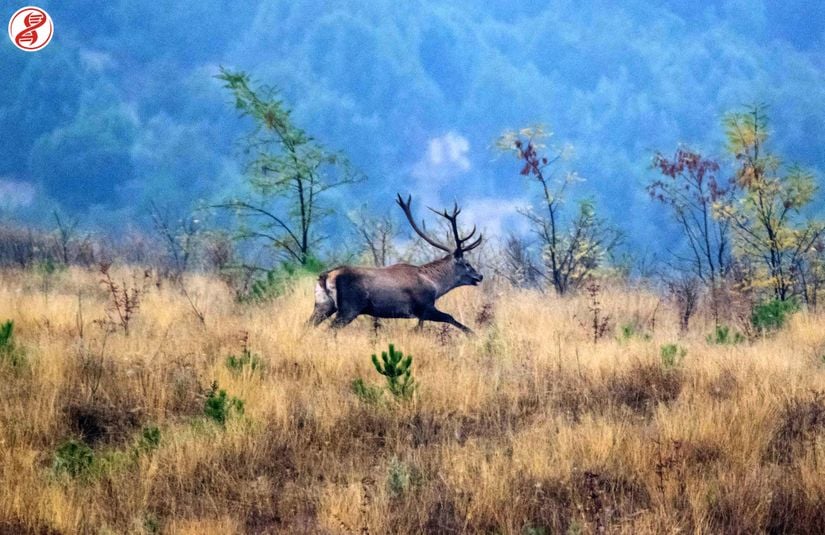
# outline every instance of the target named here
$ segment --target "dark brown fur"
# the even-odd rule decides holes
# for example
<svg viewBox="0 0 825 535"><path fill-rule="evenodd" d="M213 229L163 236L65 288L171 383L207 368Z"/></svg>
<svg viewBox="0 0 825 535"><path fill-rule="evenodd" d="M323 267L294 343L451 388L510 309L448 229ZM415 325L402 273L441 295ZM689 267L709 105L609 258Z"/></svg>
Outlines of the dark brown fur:
<svg viewBox="0 0 825 535"><path fill-rule="evenodd" d="M310 320L315 326L337 312L332 327L339 328L345 326L359 315L366 314L378 318L417 318L422 322L426 320L450 323L465 332L472 331L448 314L436 309L435 301L450 290L463 285L477 285L483 278L466 260L451 255L419 267L403 263L381 268L341 266L323 273L318 278L315 309Z"/></svg>
<svg viewBox="0 0 825 535"><path fill-rule="evenodd" d="M444 210L440 215L449 221L455 242L454 246L446 246L427 235L416 223L411 212L411 196L405 202L399 194L397 201L415 232L431 245L450 254L440 259L421 266L401 264L378 268L341 266L325 272L319 276L315 292L315 309L309 321L316 326L332 315L338 313L332 323L333 328L342 328L362 313L378 318L419 318L419 328L425 320L448 323L467 333L473 332L450 315L435 308L435 300L458 286L467 285L476 285L484 279L464 258L463 254L475 248L483 241L481 236L467 244L475 233L475 228L467 235L463 237L459 234L457 220L460 210L456 204L451 212Z"/></svg>

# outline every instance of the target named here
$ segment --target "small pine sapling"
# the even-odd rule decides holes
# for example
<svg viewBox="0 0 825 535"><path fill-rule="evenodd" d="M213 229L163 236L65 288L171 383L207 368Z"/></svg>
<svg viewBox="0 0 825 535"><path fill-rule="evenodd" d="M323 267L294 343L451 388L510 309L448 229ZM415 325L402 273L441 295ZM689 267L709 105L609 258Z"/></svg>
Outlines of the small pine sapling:
<svg viewBox="0 0 825 535"><path fill-rule="evenodd" d="M85 478L91 473L95 460L95 456L93 450L83 442L75 440L68 440L59 446L54 455L52 466L54 473L58 475L65 474L72 478Z"/></svg>
<svg viewBox="0 0 825 535"><path fill-rule="evenodd" d="M745 341L745 336L736 331L731 331L730 327L723 325L717 325L713 333L707 336L706 339L709 344L724 345L732 345L741 343Z"/></svg>
<svg viewBox="0 0 825 535"><path fill-rule="evenodd" d="M683 347L677 344L670 343L660 347L660 355L663 367L669 369L676 367L687 354L687 350Z"/></svg>
<svg viewBox="0 0 825 535"><path fill-rule="evenodd" d="M241 340L241 352L240 356L233 355L229 355L225 362L227 368L235 374L239 374L248 369L253 372L261 368L262 364L261 360L257 355L252 353L249 346L249 333L243 330Z"/></svg>
<svg viewBox="0 0 825 535"><path fill-rule="evenodd" d="M10 352L14 349L13 334L13 320L8 320L0 326L0 351L4 353Z"/></svg>
<svg viewBox="0 0 825 535"><path fill-rule="evenodd" d="M133 461L137 461L141 456L150 454L160 447L161 439L161 431L157 426L151 425L142 429L141 433L136 439L131 449L131 456Z"/></svg>
<svg viewBox="0 0 825 535"><path fill-rule="evenodd" d="M24 365L26 361L24 352L16 343L14 339L14 321L8 320L0 325L0 362L5 361L14 368L18 368Z"/></svg>
<svg viewBox="0 0 825 535"><path fill-rule="evenodd" d="M377 371L386 377L388 384L388 389L396 398L403 399L410 399L416 388L416 384L411 374L412 355L405 358L401 351L396 351L394 345L390 343L388 352L382 352L380 363L376 354L372 354L372 361Z"/></svg>
<svg viewBox="0 0 825 535"><path fill-rule="evenodd" d="M222 426L225 424L233 412L239 416L244 414L244 401L234 396L229 398L226 391L222 389L219 390L217 382L213 382L209 393L206 399L204 407L204 413L206 416Z"/></svg>

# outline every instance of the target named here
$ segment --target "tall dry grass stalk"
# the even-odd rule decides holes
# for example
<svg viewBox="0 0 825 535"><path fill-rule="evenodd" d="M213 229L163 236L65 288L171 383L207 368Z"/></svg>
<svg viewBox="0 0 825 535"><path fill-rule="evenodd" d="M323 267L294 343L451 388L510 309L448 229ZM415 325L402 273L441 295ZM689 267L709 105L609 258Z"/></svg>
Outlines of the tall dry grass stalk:
<svg viewBox="0 0 825 535"><path fill-rule="evenodd" d="M25 354L25 366L0 365L0 533L534 533L824 533L825 524L825 317L800 313L777 335L733 345L714 345L705 340L713 322L695 319L689 332L680 334L677 312L642 290L605 289L600 302L615 324L608 335L593 343L586 296L563 299L520 290L456 290L441 306L478 330L474 339L433 326L415 333L412 322L387 320L377 332L366 318L337 333L303 325L312 310L312 281L304 281L285 297L264 305L238 305L218 280L188 275L186 289L204 313L205 325L194 315L188 300L174 285L147 284L127 333L106 326L108 296L96 273L71 268L45 287L24 271L0 272L0 321L13 318L17 345ZM386 393L374 404L358 398L350 388L354 378L381 387L369 357L392 343L414 357L413 372L419 386L411 402L398 402ZM230 396L243 400L243 414L232 414L223 426L204 417L204 405L213 381ZM70 440L90 447L94 461L74 477L55 465L58 450ZM660 347L675 342L687 353L675 363L662 363ZM140 283L144 271L111 268L114 280ZM256 364L227 366L228 355L239 356L245 343ZM161 432L157 448L144 447L141 434L154 426ZM622 324L634 325L623 337Z"/></svg>

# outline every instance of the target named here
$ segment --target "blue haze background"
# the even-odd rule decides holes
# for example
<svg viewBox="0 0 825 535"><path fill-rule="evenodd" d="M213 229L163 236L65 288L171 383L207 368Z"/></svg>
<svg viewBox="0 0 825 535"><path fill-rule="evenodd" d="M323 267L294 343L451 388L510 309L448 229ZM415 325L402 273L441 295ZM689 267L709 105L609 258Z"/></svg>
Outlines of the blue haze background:
<svg viewBox="0 0 825 535"><path fill-rule="evenodd" d="M229 96L214 77L220 65L248 71L256 81L277 86L298 124L333 149L342 150L370 181L339 193L333 204L349 208L363 202L376 211L385 212L395 191L409 191L431 204L460 199L466 214L492 234L524 227L517 210L531 195L514 160L491 150L501 131L541 122L554 132L553 144L572 143L576 155L567 165L587 180L576 188L580 196L593 196L602 212L627 232L630 245L641 249L668 238L665 212L650 201L643 187L654 175L649 166L653 150L672 152L680 141L725 159L721 114L755 101L770 105L774 151L825 176L825 2L739 0L695 2L524 0L517 3L374 0L369 2L89 1L43 1L55 22L55 38L45 50L34 54L20 52L4 37L0 46L0 207L1 216L46 225L53 208L79 215L86 226L105 228L116 222L145 225L150 200L182 211L202 200L217 200L240 191L242 162L238 141L252 127L248 119L239 118ZM4 0L1 15L7 18L20 6ZM821 192L812 211L823 213Z"/></svg>

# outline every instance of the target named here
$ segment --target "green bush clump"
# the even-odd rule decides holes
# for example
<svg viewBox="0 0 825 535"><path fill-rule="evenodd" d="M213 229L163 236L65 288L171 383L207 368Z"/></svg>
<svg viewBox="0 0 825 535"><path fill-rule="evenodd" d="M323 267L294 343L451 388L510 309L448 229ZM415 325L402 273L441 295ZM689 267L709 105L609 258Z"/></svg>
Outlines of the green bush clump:
<svg viewBox="0 0 825 535"><path fill-rule="evenodd" d="M240 356L232 355L228 356L225 362L227 368L235 374L241 374L246 368L253 372L263 367L260 358L245 347Z"/></svg>
<svg viewBox="0 0 825 535"><path fill-rule="evenodd" d="M217 382L213 382L209 393L206 399L204 407L204 414L210 419L223 426L233 413L239 416L244 414L244 401L234 396L230 398L225 390L219 390Z"/></svg>
<svg viewBox="0 0 825 535"><path fill-rule="evenodd" d="M93 450L83 442L71 439L65 442L56 450L52 466L54 472L58 475L65 474L72 478L79 478L88 477L91 473L95 460L95 456Z"/></svg>
<svg viewBox="0 0 825 535"><path fill-rule="evenodd" d="M638 337L645 341L649 341L651 339L651 335L643 330L635 323L625 323L620 327L621 333L620 341L628 341L634 337Z"/></svg>
<svg viewBox="0 0 825 535"><path fill-rule="evenodd" d="M372 361L375 368L380 374L386 377L388 390L397 398L406 400L412 397L416 388L416 384L411 374L412 355L405 358L401 351L396 351L393 344L389 344L389 350L386 352L382 352L380 362L376 354L372 354Z"/></svg>
<svg viewBox="0 0 825 535"><path fill-rule="evenodd" d="M369 404L375 404L379 402L384 392L380 388L366 384L361 377L354 379L351 383L351 391L362 401Z"/></svg>
<svg viewBox="0 0 825 535"><path fill-rule="evenodd" d="M688 351L683 347L672 343L661 346L660 353L662 364L665 368L673 368L677 366L686 355Z"/></svg>
<svg viewBox="0 0 825 535"><path fill-rule="evenodd" d="M413 467L395 457L390 460L388 469L387 482L387 486L391 496L394 498L400 498L405 495L409 491L411 487L419 485L422 478L421 474Z"/></svg>
<svg viewBox="0 0 825 535"><path fill-rule="evenodd" d="M801 308L797 299L792 298L786 300L774 299L762 302L754 306L751 317L751 322L754 328L758 331L764 333L781 329L786 323L789 317Z"/></svg>
<svg viewBox="0 0 825 535"><path fill-rule="evenodd" d="M263 278L252 283L246 295L242 296L240 300L247 303L258 303L265 302L283 295L299 280L304 277L317 275L323 271L324 265L318 260L310 257L303 265L291 262L286 262L274 269L267 271Z"/></svg>
<svg viewBox="0 0 825 535"><path fill-rule="evenodd" d="M87 480L103 474L127 468L137 461L141 456L153 452L160 446L161 434L160 429L155 426L148 426L143 428L131 447L125 450L117 449L110 449L97 452L81 440L71 439L66 441L59 446L55 452L52 467L53 472L58 476L65 475L73 479Z"/></svg>
<svg viewBox="0 0 825 535"><path fill-rule="evenodd" d="M142 429L141 435L138 439L134 450L137 456L143 453L149 453L157 449L160 445L161 437L161 433L159 428L155 426L147 426Z"/></svg>
<svg viewBox="0 0 825 535"><path fill-rule="evenodd" d="M0 325L0 362L4 362L15 368L20 368L26 364L26 359L25 352L16 343L14 339L14 321L8 320Z"/></svg>
<svg viewBox="0 0 825 535"><path fill-rule="evenodd" d="M717 325L713 333L707 336L706 339L708 343L720 345L731 345L740 343L745 341L745 337L740 333L735 331L731 331L730 327L723 325Z"/></svg>

